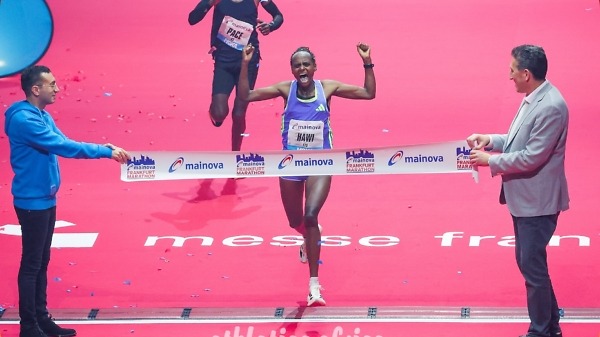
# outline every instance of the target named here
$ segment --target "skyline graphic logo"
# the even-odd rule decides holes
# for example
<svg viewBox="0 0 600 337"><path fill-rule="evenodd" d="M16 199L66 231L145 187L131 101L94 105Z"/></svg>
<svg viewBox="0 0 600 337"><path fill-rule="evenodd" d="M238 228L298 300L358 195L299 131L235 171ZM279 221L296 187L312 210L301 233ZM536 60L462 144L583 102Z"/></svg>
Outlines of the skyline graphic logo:
<svg viewBox="0 0 600 337"><path fill-rule="evenodd" d="M236 174L242 176L250 176L265 175L265 158L259 154L253 153L248 154L242 154L236 155L237 168L236 169Z"/></svg>
<svg viewBox="0 0 600 337"><path fill-rule="evenodd" d="M154 160L148 156L141 154L139 160L135 157L133 157L127 161L128 169L131 168L136 168L139 166L155 166L155 160Z"/></svg>
<svg viewBox="0 0 600 337"><path fill-rule="evenodd" d="M456 161L457 169L460 170L472 170L473 168L470 162L470 154L471 150L463 146L461 149L460 147L456 148Z"/></svg>
<svg viewBox="0 0 600 337"><path fill-rule="evenodd" d="M375 154L366 150L361 149L357 151L346 151L346 169L347 173L371 173L375 172Z"/></svg>
<svg viewBox="0 0 600 337"><path fill-rule="evenodd" d="M127 179L134 180L151 180L155 178L156 170L156 165L155 160L146 155L141 154L139 159L134 157L127 161Z"/></svg>

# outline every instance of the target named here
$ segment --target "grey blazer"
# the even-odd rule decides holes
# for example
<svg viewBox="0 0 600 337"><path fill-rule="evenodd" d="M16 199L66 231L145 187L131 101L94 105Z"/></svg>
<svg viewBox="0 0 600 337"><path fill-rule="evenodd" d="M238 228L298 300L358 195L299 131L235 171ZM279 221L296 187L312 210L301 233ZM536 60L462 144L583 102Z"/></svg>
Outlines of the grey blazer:
<svg viewBox="0 0 600 337"><path fill-rule="evenodd" d="M559 91L550 83L546 81L542 85L519 123L510 127L516 129L508 134L492 134L489 150L502 153L490 157L489 164L492 176L502 175L502 189L500 195L500 203L507 205L511 214L517 217L529 217L556 214L569 208L569 198L564 165L566 144L568 129L568 110L565 101Z"/></svg>

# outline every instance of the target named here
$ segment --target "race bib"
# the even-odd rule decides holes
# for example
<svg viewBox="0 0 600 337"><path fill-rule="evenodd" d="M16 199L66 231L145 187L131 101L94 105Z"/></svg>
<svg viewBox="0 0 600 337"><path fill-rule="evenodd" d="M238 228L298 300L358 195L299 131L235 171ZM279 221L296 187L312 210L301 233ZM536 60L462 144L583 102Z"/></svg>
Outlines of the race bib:
<svg viewBox="0 0 600 337"><path fill-rule="evenodd" d="M324 123L321 121L301 121L292 119L289 123L287 146L291 148L302 149L323 149L324 143Z"/></svg>
<svg viewBox="0 0 600 337"><path fill-rule="evenodd" d="M241 51L248 43L251 35L254 29L253 25L236 19L229 16L225 16L220 26L219 30L217 34L217 38L232 48L236 49Z"/></svg>

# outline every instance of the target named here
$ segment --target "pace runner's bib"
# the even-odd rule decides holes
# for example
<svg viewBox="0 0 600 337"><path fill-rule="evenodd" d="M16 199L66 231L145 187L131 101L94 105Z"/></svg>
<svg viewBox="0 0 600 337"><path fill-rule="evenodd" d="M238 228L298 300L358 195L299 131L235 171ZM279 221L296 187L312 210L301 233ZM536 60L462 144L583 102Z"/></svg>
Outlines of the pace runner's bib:
<svg viewBox="0 0 600 337"><path fill-rule="evenodd" d="M241 21L229 16L225 16L220 26L219 30L217 34L217 38L230 47L241 51L248 44L251 34L254 29L253 25L243 21Z"/></svg>
<svg viewBox="0 0 600 337"><path fill-rule="evenodd" d="M323 149L324 143L324 123L321 121L305 121L292 119L289 123L288 137L287 142L288 149Z"/></svg>

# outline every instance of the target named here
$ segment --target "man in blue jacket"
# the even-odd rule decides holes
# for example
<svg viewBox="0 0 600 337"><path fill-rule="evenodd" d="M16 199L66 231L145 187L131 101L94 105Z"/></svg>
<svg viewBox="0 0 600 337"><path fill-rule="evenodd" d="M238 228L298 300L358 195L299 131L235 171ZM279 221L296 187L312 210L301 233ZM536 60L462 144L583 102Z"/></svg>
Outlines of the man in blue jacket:
<svg viewBox="0 0 600 337"><path fill-rule="evenodd" d="M111 144L96 144L73 141L65 136L57 127L50 114L44 110L47 105L55 102L59 88L49 68L42 66L33 66L24 70L21 75L21 86L27 98L12 104L5 113L5 132L9 138L11 167L14 173L12 184L12 192L14 199L14 206L22 232L22 256L18 277L20 328L20 337L75 336L76 330L62 328L54 323L47 309L47 270L50 258L50 250L56 218L56 195L60 186L60 176L57 156L72 158L110 158L125 164L130 157L126 151Z"/></svg>

